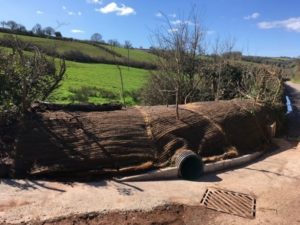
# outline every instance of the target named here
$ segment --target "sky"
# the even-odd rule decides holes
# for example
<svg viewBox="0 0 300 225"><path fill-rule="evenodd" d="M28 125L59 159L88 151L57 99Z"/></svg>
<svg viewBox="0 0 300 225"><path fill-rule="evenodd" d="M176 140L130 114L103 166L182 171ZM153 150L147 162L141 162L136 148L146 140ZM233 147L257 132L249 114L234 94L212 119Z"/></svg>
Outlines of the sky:
<svg viewBox="0 0 300 225"><path fill-rule="evenodd" d="M56 28L66 37L72 37L80 39L90 39L91 35L96 32L100 33L104 40L115 39L122 43L126 40L130 40L134 47L151 47L151 36L154 30L161 26L165 22L164 14L174 24L189 14L192 8L197 7L200 17L200 21L206 31L205 44L211 47L217 38L225 40L235 39L235 50L241 51L246 55L273 56L285 56L296 57L300 56L300 0L294 0L0 0L0 21L13 20L26 26L30 30L36 23L40 23L43 27L50 26Z"/></svg>

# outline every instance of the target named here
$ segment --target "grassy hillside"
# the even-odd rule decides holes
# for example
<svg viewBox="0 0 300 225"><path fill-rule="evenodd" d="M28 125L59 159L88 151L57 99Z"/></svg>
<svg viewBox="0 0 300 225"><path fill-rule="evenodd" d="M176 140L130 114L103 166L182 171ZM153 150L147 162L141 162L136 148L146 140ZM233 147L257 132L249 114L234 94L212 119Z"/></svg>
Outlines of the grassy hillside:
<svg viewBox="0 0 300 225"><path fill-rule="evenodd" d="M150 53L143 50L137 49L129 49L129 57L131 60L143 62L155 62L156 56ZM104 45L100 45L103 47L109 49L111 49L122 56L123 57L127 59L128 55L128 50L124 48L116 47L111 48L110 46Z"/></svg>
<svg viewBox="0 0 300 225"><path fill-rule="evenodd" d="M89 63L82 63L66 61L67 70L65 78L58 89L49 97L48 101L59 103L65 103L80 102L77 96L83 96L87 97L87 102L96 103L121 102L120 97L120 92L121 88L119 71L116 66L113 65ZM139 103L135 97L136 93L143 85L146 81L150 73L149 71L141 69L133 68L121 67L124 81L125 100L127 105L135 105ZM12 50L10 48L0 47L0 50L8 53ZM31 52L26 52L26 54L31 55Z"/></svg>
<svg viewBox="0 0 300 225"><path fill-rule="evenodd" d="M17 35L18 38L23 41L29 43L42 47L44 49L55 50L58 54L63 55L67 52L73 51L77 51L83 54L92 58L101 58L107 61L114 61L113 52L122 57L115 57L119 61L127 61L127 49L122 48L118 47L114 47L113 50L110 46L104 45L99 45L99 46L91 44L87 42L86 43L77 41L65 40L61 40L45 38L28 36L22 35ZM155 56L145 51L137 49L130 49L130 60L139 62L152 63L154 62ZM0 40L11 34L9 34L0 32Z"/></svg>
<svg viewBox="0 0 300 225"><path fill-rule="evenodd" d="M112 60L113 58L112 54L111 54L104 50L95 46L94 46L84 43L73 41L61 40L51 39L36 37L20 35L17 35L22 41L30 43L35 44L44 48L48 48L56 50L60 54L64 53L68 51L72 51L76 50L81 52L92 57L101 57L106 58ZM10 34L2 33L0 31L0 38L2 38Z"/></svg>
<svg viewBox="0 0 300 225"><path fill-rule="evenodd" d="M79 95L88 95L88 102L95 103L105 103L115 101L120 101L120 91L121 89L119 72L115 66L103 64L92 64L71 62L67 62L67 75L60 88L58 89L50 96L49 101L64 103L69 103L73 101L76 94ZM132 68L122 67L126 100L126 105L134 105L139 102L134 97L134 93L142 87L149 75L149 71L141 69ZM74 102L78 102L77 98Z"/></svg>

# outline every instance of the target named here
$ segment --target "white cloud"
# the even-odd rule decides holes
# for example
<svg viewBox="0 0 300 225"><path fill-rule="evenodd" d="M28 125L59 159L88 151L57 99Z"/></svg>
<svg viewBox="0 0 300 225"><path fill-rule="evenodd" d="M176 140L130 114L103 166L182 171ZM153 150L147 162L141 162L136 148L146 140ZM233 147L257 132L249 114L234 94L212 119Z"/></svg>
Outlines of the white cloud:
<svg viewBox="0 0 300 225"><path fill-rule="evenodd" d="M39 10L38 11L37 9L36 14L40 15L44 14L44 12Z"/></svg>
<svg viewBox="0 0 300 225"><path fill-rule="evenodd" d="M98 12L105 14L112 13L116 13L116 15L120 16L124 16L129 15L136 14L135 10L133 8L126 6L123 4L120 5L122 6L118 6L115 2L112 2L107 5L99 9L96 9L96 11L100 11Z"/></svg>
<svg viewBox="0 0 300 225"><path fill-rule="evenodd" d="M76 34L80 33L84 33L84 31L79 29L72 29L71 32Z"/></svg>
<svg viewBox="0 0 300 225"><path fill-rule="evenodd" d="M284 20L272 21L268 21L270 22L265 21L258 23L258 27L261 29L269 29L282 28L291 31L300 32L300 17L294 17L296 18L291 18Z"/></svg>
<svg viewBox="0 0 300 225"><path fill-rule="evenodd" d="M76 13L71 11L70 12L69 10L68 15L72 16L76 15Z"/></svg>
<svg viewBox="0 0 300 225"><path fill-rule="evenodd" d="M173 33L178 32L178 29L176 28L171 28L173 29L168 29L169 34L170 33Z"/></svg>
<svg viewBox="0 0 300 225"><path fill-rule="evenodd" d="M260 13L256 12L255 12L250 15L244 17L245 20L257 19L260 15Z"/></svg>
<svg viewBox="0 0 300 225"><path fill-rule="evenodd" d="M208 35L212 35L216 33L216 31L212 30L207 30L206 33Z"/></svg>
<svg viewBox="0 0 300 225"><path fill-rule="evenodd" d="M155 15L155 16L160 18L161 17L163 16L161 12L157 12Z"/></svg>
<svg viewBox="0 0 300 225"><path fill-rule="evenodd" d="M104 2L101 0L87 0L87 3L92 4L101 4Z"/></svg>
<svg viewBox="0 0 300 225"><path fill-rule="evenodd" d="M81 14L83 13L79 11L77 14L79 16L83 15Z"/></svg>
<svg viewBox="0 0 300 225"><path fill-rule="evenodd" d="M178 16L174 13L172 14L170 14L169 17L176 18Z"/></svg>
<svg viewBox="0 0 300 225"><path fill-rule="evenodd" d="M65 10L68 8L66 6L62 6L62 9Z"/></svg>
<svg viewBox="0 0 300 225"><path fill-rule="evenodd" d="M186 24L190 25L194 25L194 23L188 20L185 21L181 20L177 20L179 19L171 21L170 20L171 24L176 25Z"/></svg>

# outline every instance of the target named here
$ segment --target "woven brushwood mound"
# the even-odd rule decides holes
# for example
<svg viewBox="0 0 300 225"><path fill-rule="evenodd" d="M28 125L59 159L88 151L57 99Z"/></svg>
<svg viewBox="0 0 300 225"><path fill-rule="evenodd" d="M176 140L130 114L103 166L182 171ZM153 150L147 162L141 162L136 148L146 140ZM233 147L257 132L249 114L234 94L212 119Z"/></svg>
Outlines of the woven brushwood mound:
<svg viewBox="0 0 300 225"><path fill-rule="evenodd" d="M221 155L233 150L240 155L253 152L258 150L270 141L267 130L268 125L279 120L278 113L267 107L258 105L250 101L242 101L235 100L215 102L197 103L180 106L179 119L176 118L175 106L137 107L107 112L99 111L88 112L60 110L42 111L36 111L29 115L25 123L18 125L17 140L13 154L13 162L8 175L12 177L41 176L58 176L78 177L93 174L102 175L117 174L154 168L169 166L176 151L188 148L203 157L208 157Z"/></svg>

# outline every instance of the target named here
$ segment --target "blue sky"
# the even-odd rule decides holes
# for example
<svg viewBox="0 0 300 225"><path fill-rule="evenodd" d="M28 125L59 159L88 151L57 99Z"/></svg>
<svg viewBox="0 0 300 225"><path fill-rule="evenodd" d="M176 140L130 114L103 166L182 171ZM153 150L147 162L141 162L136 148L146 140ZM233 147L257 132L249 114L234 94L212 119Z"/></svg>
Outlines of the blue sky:
<svg viewBox="0 0 300 225"><path fill-rule="evenodd" d="M59 29L64 36L88 40L93 33L98 32L102 34L104 40L115 39L122 43L126 40L130 40L135 47L150 47L149 39L152 31L163 23L158 12L163 12L172 21L179 20L183 14L188 14L193 4L197 5L202 23L207 31L206 42L213 43L217 36L224 39L232 38L236 39L236 50L241 50L245 54L271 56L300 56L300 0L294 0L179 0L0 0L0 20L14 20L30 29L37 23L46 26L58 27L58 23L63 24Z"/></svg>

